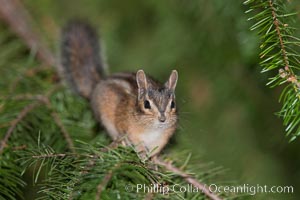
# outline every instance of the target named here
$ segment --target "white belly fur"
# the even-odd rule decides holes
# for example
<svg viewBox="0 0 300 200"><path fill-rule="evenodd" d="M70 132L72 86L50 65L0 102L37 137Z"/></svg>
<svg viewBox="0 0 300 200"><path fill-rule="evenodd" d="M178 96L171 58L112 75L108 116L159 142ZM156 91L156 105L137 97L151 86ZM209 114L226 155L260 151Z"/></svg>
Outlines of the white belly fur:
<svg viewBox="0 0 300 200"><path fill-rule="evenodd" d="M148 130L142 133L140 137L141 140L145 145L149 151L151 151L156 147L160 146L161 142L162 135L164 134L164 130L162 129L151 129L153 130Z"/></svg>

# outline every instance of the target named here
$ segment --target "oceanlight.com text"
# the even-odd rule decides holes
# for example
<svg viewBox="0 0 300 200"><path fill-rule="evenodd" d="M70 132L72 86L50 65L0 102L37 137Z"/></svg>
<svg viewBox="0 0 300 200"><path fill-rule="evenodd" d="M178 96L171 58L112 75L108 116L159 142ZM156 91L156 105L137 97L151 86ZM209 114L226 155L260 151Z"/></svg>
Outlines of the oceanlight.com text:
<svg viewBox="0 0 300 200"><path fill-rule="evenodd" d="M206 189L213 193L227 193L242 194L255 195L259 193L284 193L288 194L294 192L294 186L277 186L259 185L261 184L253 185L248 184L236 185L225 185L211 184L209 185L205 185ZM203 191L196 187L191 184L182 185L178 184L171 185L157 184L149 184L151 185L142 184L130 185L130 184L125 186L125 190L128 192L143 193L157 193L161 194L166 195L173 193L203 193Z"/></svg>

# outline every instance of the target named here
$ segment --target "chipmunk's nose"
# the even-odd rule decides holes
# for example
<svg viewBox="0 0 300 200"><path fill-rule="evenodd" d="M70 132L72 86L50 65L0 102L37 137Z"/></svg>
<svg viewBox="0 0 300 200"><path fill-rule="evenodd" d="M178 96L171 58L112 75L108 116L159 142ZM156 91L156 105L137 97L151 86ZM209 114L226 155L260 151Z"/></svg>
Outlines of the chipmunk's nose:
<svg viewBox="0 0 300 200"><path fill-rule="evenodd" d="M164 114L160 114L162 115L158 118L160 122L165 122L166 120L166 118Z"/></svg>

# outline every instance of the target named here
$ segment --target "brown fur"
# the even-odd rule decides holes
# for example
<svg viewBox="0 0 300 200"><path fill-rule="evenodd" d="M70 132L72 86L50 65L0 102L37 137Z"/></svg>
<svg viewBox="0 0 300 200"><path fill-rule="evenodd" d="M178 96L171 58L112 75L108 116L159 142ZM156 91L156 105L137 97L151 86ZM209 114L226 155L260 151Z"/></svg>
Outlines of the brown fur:
<svg viewBox="0 0 300 200"><path fill-rule="evenodd" d="M103 72L103 64L100 55L100 48L99 48L97 35L93 28L87 24L80 21L71 21L62 31L61 57L61 61L63 66L63 75L67 81L77 93L86 98L89 98L94 88L99 81L100 80L100 76Z"/></svg>
<svg viewBox="0 0 300 200"><path fill-rule="evenodd" d="M167 143L169 139L175 131L177 122L177 115L176 108L170 109L169 106L171 98L174 101L175 96L173 92L153 79L147 77L148 87L145 93L153 104L151 109L154 111L149 111L144 108L144 104L145 96L138 100L138 87L135 76L131 73L124 73L120 74L116 74L106 79L99 82L93 93L91 100L93 110L99 121L101 121L112 138L115 139L126 136L129 142L137 146L139 150L144 150L151 151L156 145L157 149L151 154L157 154ZM156 141L155 146L151 145L145 145L141 136L144 133L156 132L157 131L162 131L162 133ZM159 120L160 112L165 112L166 117L166 121L160 124ZM112 125L115 128L111 128Z"/></svg>

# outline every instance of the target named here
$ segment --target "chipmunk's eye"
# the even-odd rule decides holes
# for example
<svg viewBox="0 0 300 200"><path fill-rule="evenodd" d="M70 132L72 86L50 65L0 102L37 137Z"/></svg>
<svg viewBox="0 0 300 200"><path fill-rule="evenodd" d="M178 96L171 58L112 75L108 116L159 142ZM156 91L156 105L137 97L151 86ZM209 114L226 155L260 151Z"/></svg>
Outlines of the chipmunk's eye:
<svg viewBox="0 0 300 200"><path fill-rule="evenodd" d="M175 102L173 100L171 103L171 109L175 108Z"/></svg>
<svg viewBox="0 0 300 200"><path fill-rule="evenodd" d="M151 109L150 102L147 100L145 100L144 103L144 108L149 109Z"/></svg>

